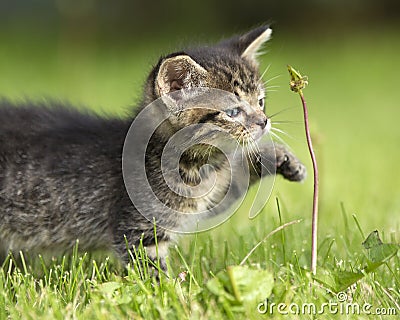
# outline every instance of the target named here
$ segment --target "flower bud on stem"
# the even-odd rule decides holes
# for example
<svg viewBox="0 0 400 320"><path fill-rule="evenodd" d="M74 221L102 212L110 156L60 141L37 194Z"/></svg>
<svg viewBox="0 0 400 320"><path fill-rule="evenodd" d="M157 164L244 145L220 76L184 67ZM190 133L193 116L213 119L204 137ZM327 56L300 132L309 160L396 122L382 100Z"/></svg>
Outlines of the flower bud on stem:
<svg viewBox="0 0 400 320"><path fill-rule="evenodd" d="M315 154L313 149L311 137L309 128L307 104L302 91L308 84L308 80L307 76L303 76L289 65L287 65L290 76L290 89L295 92L299 94L302 103L303 109L304 120L307 143L312 162L313 168L314 187L313 192L312 224L312 237L311 260L311 265L310 269L313 275L317 274L316 273L317 261L317 239L318 217L318 193L319 189L318 182L318 169Z"/></svg>

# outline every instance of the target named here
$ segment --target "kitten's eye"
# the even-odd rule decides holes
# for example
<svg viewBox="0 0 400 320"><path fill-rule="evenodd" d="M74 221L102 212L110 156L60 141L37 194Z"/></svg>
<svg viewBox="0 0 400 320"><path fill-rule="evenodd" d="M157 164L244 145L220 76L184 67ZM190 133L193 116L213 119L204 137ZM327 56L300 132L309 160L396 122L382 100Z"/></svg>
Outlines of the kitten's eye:
<svg viewBox="0 0 400 320"><path fill-rule="evenodd" d="M239 108L231 108L233 109L229 109L224 112L228 115L228 116L232 118L233 117L234 117L238 116L241 111L241 109Z"/></svg>
<svg viewBox="0 0 400 320"><path fill-rule="evenodd" d="M262 99L259 99L259 102L258 100L260 108L263 109L264 109L264 105L265 103L264 98L260 98Z"/></svg>

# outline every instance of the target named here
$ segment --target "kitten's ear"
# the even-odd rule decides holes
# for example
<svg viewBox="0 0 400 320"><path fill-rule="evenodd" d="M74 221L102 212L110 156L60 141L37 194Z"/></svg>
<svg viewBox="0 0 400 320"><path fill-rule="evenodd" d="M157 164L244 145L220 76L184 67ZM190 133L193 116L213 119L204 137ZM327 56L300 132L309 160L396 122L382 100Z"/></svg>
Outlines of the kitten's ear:
<svg viewBox="0 0 400 320"><path fill-rule="evenodd" d="M268 41L271 38L272 30L269 26L261 26L243 35L221 43L226 46L230 46L234 50L243 58L254 63L258 63L256 59L258 52L264 43Z"/></svg>
<svg viewBox="0 0 400 320"><path fill-rule="evenodd" d="M187 55L183 54L168 58L167 58L161 62L155 81L157 93L161 96L177 90L200 86L207 73L207 71L200 65Z"/></svg>

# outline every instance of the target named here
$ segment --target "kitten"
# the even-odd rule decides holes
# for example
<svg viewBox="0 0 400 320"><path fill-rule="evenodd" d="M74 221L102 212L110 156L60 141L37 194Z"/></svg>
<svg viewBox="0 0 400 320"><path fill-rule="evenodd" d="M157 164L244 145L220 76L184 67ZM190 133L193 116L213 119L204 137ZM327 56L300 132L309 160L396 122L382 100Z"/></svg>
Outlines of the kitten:
<svg viewBox="0 0 400 320"><path fill-rule="evenodd" d="M211 212L215 204L220 202L230 186L229 157L211 144L218 141L210 127L217 127L239 141L240 145L251 145L270 130L270 121L264 113L265 90L259 74L256 56L259 49L270 37L271 31L266 25L242 35L221 42L211 47L200 47L171 54L161 58L147 79L142 100L133 119L107 119L88 113L79 113L72 108L56 103L45 105L27 102L16 105L4 100L0 102L0 255L21 250L37 253L69 250L79 238L81 250L105 249L113 251L122 261L128 261L125 239L132 245L138 245L141 238L151 257L155 257L153 216L157 226L157 239L161 258L165 257L172 230L184 230L191 221L191 217L201 212ZM258 181L261 176L276 172L292 182L304 179L306 170L299 160L281 145L266 143L247 156L251 162L250 171L250 183ZM181 153L176 164L179 177L170 186L161 167L164 147L175 134L192 125L205 125L198 130L189 131L190 139L196 142ZM193 196L194 188L208 183L211 177L217 177L215 188L208 194L198 197ZM144 146L141 133L159 117L161 121ZM136 161L138 150L143 150L145 181L137 178L140 173ZM134 118L140 127L130 142L129 133L133 130L131 124ZM153 104L153 112L142 118L148 104ZM182 190L189 186L193 188L181 194L175 190ZM232 169L242 167L235 159ZM186 137L177 140L185 145ZM210 171L206 164L210 164L215 168ZM200 87L205 90L193 90Z"/></svg>

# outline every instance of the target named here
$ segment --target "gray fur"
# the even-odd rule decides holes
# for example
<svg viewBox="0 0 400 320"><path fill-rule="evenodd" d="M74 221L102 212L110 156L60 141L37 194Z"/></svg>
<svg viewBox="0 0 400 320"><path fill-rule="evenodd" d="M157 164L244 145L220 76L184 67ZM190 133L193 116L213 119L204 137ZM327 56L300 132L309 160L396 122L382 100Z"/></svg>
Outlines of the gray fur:
<svg viewBox="0 0 400 320"><path fill-rule="evenodd" d="M52 102L45 105L29 102L16 104L3 100L0 104L0 257L7 253L22 250L38 253L69 250L79 238L80 249L87 250L101 249L110 250L124 261L128 260L124 237L128 239L129 245L138 245L141 237L145 246L152 247L155 241L153 225L136 210L127 194L122 176L121 161L123 144L132 119L103 118L92 114L78 112L67 106ZM203 47L191 49L161 58L150 74L146 83L142 102L136 110L140 111L146 105L160 96L156 83L162 80L163 90L172 91L186 88L192 79L199 86L206 86L232 92L252 106L257 106L261 87L256 61L242 59L241 54L261 32L265 31L267 27L261 27L245 35L222 42L213 47ZM183 113L173 121L160 128L151 140L146 157L146 170L149 181L159 198L173 208L195 213L203 204L198 201L177 196L163 183L159 166L162 149L169 136L181 128L193 123L211 122L225 128L234 134L240 129L229 121L223 111L211 114L204 111ZM252 183L261 177L261 163L292 181L301 181L305 175L305 167L281 145L275 146L276 156L271 145L265 145L261 150L261 154L252 159L256 165L252 174ZM224 170L225 159L216 151L206 157L198 152L187 152L182 159L180 166L185 184L196 184L200 177L200 168L203 164L212 162L219 170ZM191 72L184 82L165 71L163 79L158 78L160 67L174 57L188 56L195 62L202 67L190 66ZM244 116L250 126L265 126L268 120L262 111L254 107L250 115L246 112ZM173 218L163 216L161 212L154 212L154 216L172 227L182 222ZM171 235L162 228L157 228L158 242L169 241ZM136 185L139 193L142 186Z"/></svg>

